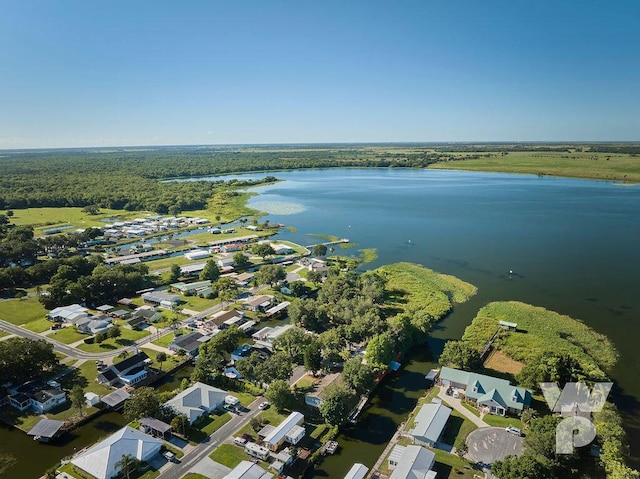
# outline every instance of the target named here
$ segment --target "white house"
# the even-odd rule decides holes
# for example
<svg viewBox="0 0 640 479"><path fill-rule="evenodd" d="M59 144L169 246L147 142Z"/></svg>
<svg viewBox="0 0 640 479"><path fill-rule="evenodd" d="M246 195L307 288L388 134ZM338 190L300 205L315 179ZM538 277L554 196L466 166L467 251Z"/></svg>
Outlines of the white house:
<svg viewBox="0 0 640 479"><path fill-rule="evenodd" d="M263 442L270 450L275 451L285 442L295 445L305 436L305 429L302 425L304 422L304 416L301 412L294 411L286 418L266 436Z"/></svg>
<svg viewBox="0 0 640 479"><path fill-rule="evenodd" d="M206 250L194 250L184 254L184 257L190 260L198 260L202 259L207 258L210 256L210 252Z"/></svg>
<svg viewBox="0 0 640 479"><path fill-rule="evenodd" d="M444 405L435 403L429 403L422 406L416 416L414 423L414 428L409 432L413 439L414 443L432 447L440 440L452 410Z"/></svg>
<svg viewBox="0 0 640 479"><path fill-rule="evenodd" d="M86 406L90 407L94 406L100 402L100 397L96 394L92 392L88 392L84 394Z"/></svg>
<svg viewBox="0 0 640 479"><path fill-rule="evenodd" d="M68 306L58 307L50 311L47 315L48 319L52 321L75 324L79 321L88 317L88 309L78 304L73 304Z"/></svg>
<svg viewBox="0 0 640 479"><path fill-rule="evenodd" d="M423 447L414 445L404 446L396 445L392 451L388 458L388 463L389 469L393 470L390 479L436 479L436 472L431 470L435 462L435 453Z"/></svg>
<svg viewBox="0 0 640 479"><path fill-rule="evenodd" d="M185 414L192 425L202 414L221 408L225 403L229 394L225 391L205 384L197 381L195 384L180 393L172 399L166 402L165 405L172 407L180 414Z"/></svg>
<svg viewBox="0 0 640 479"><path fill-rule="evenodd" d="M286 325L273 327L265 327L260 330L252 335L252 337L256 342L256 344L260 346L264 346L271 349L274 341L288 330L295 326L290 324Z"/></svg>
<svg viewBox="0 0 640 479"><path fill-rule="evenodd" d="M20 411L24 411L30 409L39 414L45 413L57 406L67 401L66 394L64 391L38 382L32 382L21 386L12 392L9 398L9 404Z"/></svg>
<svg viewBox="0 0 640 479"><path fill-rule="evenodd" d="M111 479L119 473L119 469L116 465L124 455L131 455L142 461L148 461L160 452L162 442L130 427L126 426L74 458L70 462L75 466L90 474L97 479Z"/></svg>

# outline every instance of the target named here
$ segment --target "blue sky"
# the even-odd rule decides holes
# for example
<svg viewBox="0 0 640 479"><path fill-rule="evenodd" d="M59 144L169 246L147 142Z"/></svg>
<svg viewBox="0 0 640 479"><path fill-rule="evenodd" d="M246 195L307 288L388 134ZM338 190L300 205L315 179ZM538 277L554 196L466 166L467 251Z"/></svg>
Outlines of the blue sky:
<svg viewBox="0 0 640 479"><path fill-rule="evenodd" d="M134 145L323 142L640 140L640 1L554 1L485 0L285 1L268 0L136 1L3 0L0 4L0 148Z"/></svg>

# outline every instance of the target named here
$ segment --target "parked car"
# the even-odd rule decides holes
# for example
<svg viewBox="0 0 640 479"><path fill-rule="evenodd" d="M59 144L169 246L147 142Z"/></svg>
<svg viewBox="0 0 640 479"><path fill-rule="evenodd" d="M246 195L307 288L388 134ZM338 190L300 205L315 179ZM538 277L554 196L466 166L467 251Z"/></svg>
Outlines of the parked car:
<svg viewBox="0 0 640 479"><path fill-rule="evenodd" d="M517 436L521 436L521 429L511 426L509 426L505 428L506 431Z"/></svg>
<svg viewBox="0 0 640 479"><path fill-rule="evenodd" d="M242 437L237 437L235 438L234 439L234 443L239 446L243 446L247 443L247 439L246 439Z"/></svg>
<svg viewBox="0 0 640 479"><path fill-rule="evenodd" d="M265 410L269 408L270 407L270 403L267 401L263 401L265 402L260 403L259 408L261 410Z"/></svg>

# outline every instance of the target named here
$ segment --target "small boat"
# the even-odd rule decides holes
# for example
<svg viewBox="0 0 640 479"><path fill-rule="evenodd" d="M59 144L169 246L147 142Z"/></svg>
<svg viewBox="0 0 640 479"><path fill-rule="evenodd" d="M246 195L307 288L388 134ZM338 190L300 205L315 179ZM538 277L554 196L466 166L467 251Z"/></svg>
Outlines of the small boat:
<svg viewBox="0 0 640 479"><path fill-rule="evenodd" d="M328 441L325 445L324 450L325 454L334 454L336 451L339 445L337 441Z"/></svg>

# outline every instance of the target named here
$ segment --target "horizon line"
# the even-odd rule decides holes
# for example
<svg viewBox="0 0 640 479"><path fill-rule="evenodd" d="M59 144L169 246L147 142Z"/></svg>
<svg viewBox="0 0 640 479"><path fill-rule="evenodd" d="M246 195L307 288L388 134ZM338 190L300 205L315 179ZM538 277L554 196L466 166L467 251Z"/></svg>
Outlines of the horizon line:
<svg viewBox="0 0 640 479"><path fill-rule="evenodd" d="M376 142L372 141L334 142L278 142L270 143L266 142L246 143L202 143L184 144L132 145L82 146L29 147L11 148L0 148L0 152L42 151L61 150L106 149L129 149L152 148L185 148L208 147L236 147L240 146L251 147L290 146L318 146L351 145L355 146L364 145L413 145L417 146L426 145L508 145L583 145L606 144L640 144L640 140L556 140L552 141L538 140L519 140L515 141L493 140L466 140L462 141L384 141Z"/></svg>

